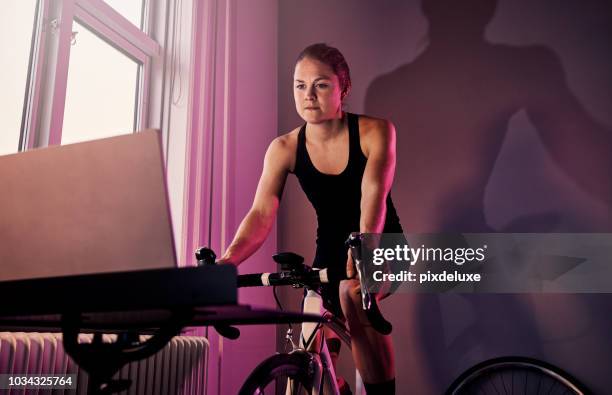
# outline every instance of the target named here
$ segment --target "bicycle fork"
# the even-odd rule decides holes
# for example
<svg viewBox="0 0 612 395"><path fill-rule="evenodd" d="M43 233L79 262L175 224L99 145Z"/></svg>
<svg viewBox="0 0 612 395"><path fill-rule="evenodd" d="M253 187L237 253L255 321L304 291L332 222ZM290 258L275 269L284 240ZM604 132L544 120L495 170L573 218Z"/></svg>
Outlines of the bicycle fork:
<svg viewBox="0 0 612 395"><path fill-rule="evenodd" d="M302 325L302 332L300 336L299 347L295 348L293 352L307 352L311 360L312 371L311 375L313 386L312 395L339 395L339 390L337 384L336 377L330 354L322 332L322 328L318 323L304 322ZM322 315L327 311L324 309L321 296L312 290L308 290L304 300L303 312L310 314L318 314ZM292 380L288 380L286 395L293 395L293 385Z"/></svg>

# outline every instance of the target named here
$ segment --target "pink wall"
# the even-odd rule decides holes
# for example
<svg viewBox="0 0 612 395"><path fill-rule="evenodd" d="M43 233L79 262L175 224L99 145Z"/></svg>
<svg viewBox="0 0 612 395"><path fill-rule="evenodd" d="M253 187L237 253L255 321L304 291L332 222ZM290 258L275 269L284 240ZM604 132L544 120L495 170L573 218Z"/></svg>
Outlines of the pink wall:
<svg viewBox="0 0 612 395"><path fill-rule="evenodd" d="M612 8L608 2L538 2L501 0L485 36L463 34L485 17L481 6L495 6L493 1L463 1L459 9L450 2L437 2L453 12L431 15L433 34L428 36L429 24L417 1L318 1L279 3L279 129L284 132L300 124L291 97L292 67L297 53L308 44L322 41L338 47L348 59L354 85L346 109L386 117L396 124L398 135L398 159L393 198L406 232L472 231L477 232L503 231L580 232L610 231L609 155L612 125L610 89L612 85L610 47ZM607 369L612 363L612 343L606 335L612 327L608 313L612 299L604 295L481 295L396 295L383 306L395 325L394 338L397 362L398 393L440 394L454 377L474 363L493 356L515 354L535 356L561 366L588 384L596 392L605 393L611 384ZM314 213L294 179L286 185L279 226L279 249L297 251L312 260L316 225ZM344 375L352 369L344 365Z"/></svg>
<svg viewBox="0 0 612 395"><path fill-rule="evenodd" d="M272 0L254 2L234 1L230 35L233 35L230 54L231 64L229 85L230 93L228 136L228 171L226 177L228 185L226 245L230 242L241 220L250 208L262 167L264 155L268 145L277 134L276 89L277 50L276 39L277 2ZM275 353L275 327L271 325L241 327L242 337L237 341L223 340L222 383L221 394L235 394L248 375L261 360ZM276 251L276 229L273 229L269 238L259 251L239 268L240 273L271 271L274 267L271 257ZM271 289L240 289L240 303L271 308L275 307Z"/></svg>
<svg viewBox="0 0 612 395"><path fill-rule="evenodd" d="M188 182L185 202L186 212L184 232L185 245L183 258L188 264L193 261L192 252L197 245L210 245L220 256L231 240L240 222L250 207L261 171L264 154L269 142L277 135L276 88L277 53L276 36L277 4L274 0L253 2L229 0L207 0L194 3L197 29L194 34L191 97L191 116L187 147ZM269 325L240 327L241 337L235 341L223 339L211 328L202 333L211 341L207 386L207 394L235 394L248 375L260 361L275 353L275 326ZM276 232L274 231L259 252L240 267L240 273L271 271L271 256L276 250ZM275 307L270 289L253 289L239 292L239 300L242 304L271 308Z"/></svg>

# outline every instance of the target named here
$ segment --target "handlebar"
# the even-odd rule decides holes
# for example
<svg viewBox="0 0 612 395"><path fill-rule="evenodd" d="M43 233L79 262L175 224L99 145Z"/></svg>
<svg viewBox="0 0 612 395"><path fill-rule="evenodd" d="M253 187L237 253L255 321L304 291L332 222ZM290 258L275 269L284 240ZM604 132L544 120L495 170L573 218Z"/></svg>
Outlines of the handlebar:
<svg viewBox="0 0 612 395"><path fill-rule="evenodd" d="M303 273L286 272L270 273L257 273L241 275L238 275L238 287L277 286L290 285L296 287L305 286L310 288L314 288L320 284L330 283L327 274L327 269L321 269Z"/></svg>
<svg viewBox="0 0 612 395"><path fill-rule="evenodd" d="M328 278L328 269L313 269L303 264L303 258L297 254L289 253L280 253L273 256L274 260L281 265L281 272L275 273L256 273L237 276L238 287L275 286L291 285L296 288L300 287L315 288L322 284L333 282L338 282L342 279ZM373 328L383 335L389 335L392 330L392 325L384 318L377 305L376 299L372 296L367 288L365 280L367 278L361 256L361 248L362 234L352 232L345 244L351 249L351 254L356 267L360 284L362 300L362 306ZM195 255L199 265L215 264L216 255L211 249L204 247L196 249Z"/></svg>

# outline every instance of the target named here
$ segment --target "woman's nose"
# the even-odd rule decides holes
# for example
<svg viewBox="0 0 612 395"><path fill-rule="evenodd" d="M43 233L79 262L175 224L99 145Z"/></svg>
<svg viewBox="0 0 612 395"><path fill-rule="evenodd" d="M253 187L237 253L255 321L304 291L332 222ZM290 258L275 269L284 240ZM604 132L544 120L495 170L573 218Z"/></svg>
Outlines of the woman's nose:
<svg viewBox="0 0 612 395"><path fill-rule="evenodd" d="M306 90L306 99L312 99L316 98L315 90L314 85L309 87Z"/></svg>

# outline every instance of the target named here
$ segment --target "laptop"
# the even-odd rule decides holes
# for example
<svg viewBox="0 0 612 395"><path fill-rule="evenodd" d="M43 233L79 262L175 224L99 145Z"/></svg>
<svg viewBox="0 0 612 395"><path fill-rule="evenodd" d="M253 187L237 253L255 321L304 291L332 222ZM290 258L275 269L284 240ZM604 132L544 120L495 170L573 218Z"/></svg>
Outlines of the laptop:
<svg viewBox="0 0 612 395"><path fill-rule="evenodd" d="M0 157L0 281L84 274L176 267L176 256L167 194L160 133L156 131L145 131L133 134L62 146L55 146Z"/></svg>

